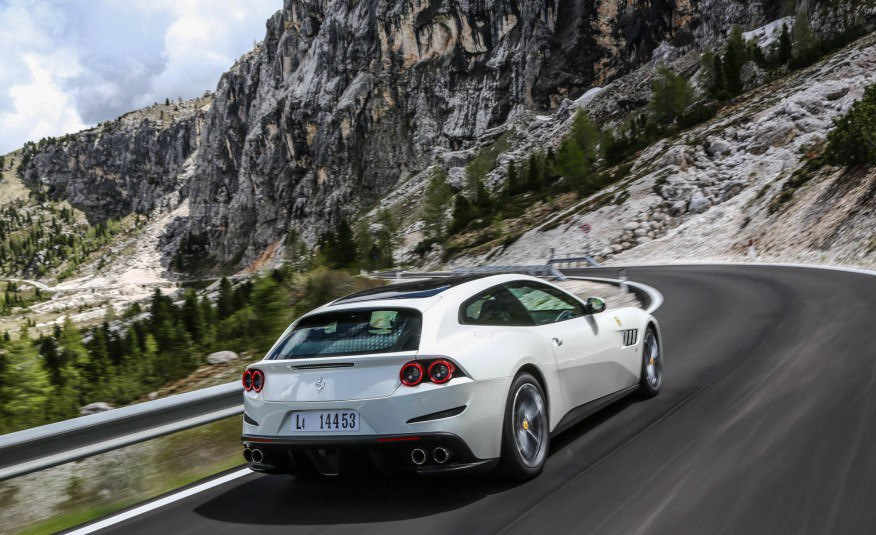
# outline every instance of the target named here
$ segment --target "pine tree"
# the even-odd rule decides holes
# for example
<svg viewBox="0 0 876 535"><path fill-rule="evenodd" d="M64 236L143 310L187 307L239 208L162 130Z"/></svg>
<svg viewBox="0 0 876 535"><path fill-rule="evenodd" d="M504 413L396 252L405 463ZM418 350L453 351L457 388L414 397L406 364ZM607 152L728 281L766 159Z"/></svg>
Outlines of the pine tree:
<svg viewBox="0 0 876 535"><path fill-rule="evenodd" d="M742 78L742 69L747 59L746 47L741 28L737 24L731 31L726 47L723 59L724 81L724 85L728 96L732 97L741 93L743 89Z"/></svg>
<svg viewBox="0 0 876 535"><path fill-rule="evenodd" d="M424 231L425 236L430 239L441 239L444 235L446 228L446 215L448 203L452 195L452 191L446 180L446 173L439 165L433 173L424 195L423 202L423 209Z"/></svg>
<svg viewBox="0 0 876 535"><path fill-rule="evenodd" d="M572 124L571 135L584 156L587 164L589 172L598 158L597 152L597 148L600 136L600 132L591 119L588 113L581 108L575 115Z"/></svg>
<svg viewBox="0 0 876 535"><path fill-rule="evenodd" d="M778 42L776 54L776 62L780 65L786 65L793 58L793 46L789 30L787 24L783 22L781 33Z"/></svg>
<svg viewBox="0 0 876 535"><path fill-rule="evenodd" d="M205 348L212 348L215 343L216 337L216 328L218 321L217 311L213 306L211 302L207 296L202 296L199 306L204 323L204 328L202 336L201 345Z"/></svg>
<svg viewBox="0 0 876 535"><path fill-rule="evenodd" d="M88 359L83 365L83 402L100 401L110 393L106 379L111 376L112 364L110 360L105 332L102 328L92 328L91 333L91 338L86 345L88 352Z"/></svg>
<svg viewBox="0 0 876 535"><path fill-rule="evenodd" d="M795 68L803 67L813 63L818 56L818 42L809 22L809 16L805 9L801 7L797 12L792 31L793 63Z"/></svg>
<svg viewBox="0 0 876 535"><path fill-rule="evenodd" d="M335 268L348 268L354 266L358 256L354 236L352 230L346 220L342 218L337 231L337 242L335 252Z"/></svg>
<svg viewBox="0 0 876 535"><path fill-rule="evenodd" d="M565 178L573 188L580 189L585 185L590 175L590 168L587 156L581 149L575 141L573 137L569 136L562 141L557 152L557 159L556 172Z"/></svg>
<svg viewBox="0 0 876 535"><path fill-rule="evenodd" d="M150 304L150 321L153 326L158 326L173 319L173 314L172 309L174 306L169 297L163 296L159 288L156 288L153 293Z"/></svg>
<svg viewBox="0 0 876 535"><path fill-rule="evenodd" d="M234 291L232 284L225 276L220 280L219 291L217 302L217 310L219 319L224 319L231 315L234 311L233 295Z"/></svg>
<svg viewBox="0 0 876 535"><path fill-rule="evenodd" d="M724 77L724 69L722 60L719 54L715 54L713 58L712 71L712 78L710 82L709 89L710 95L714 98L721 100L726 99L726 91Z"/></svg>
<svg viewBox="0 0 876 535"><path fill-rule="evenodd" d="M262 277L256 282L253 289L251 303L255 313L251 330L253 334L251 341L254 351L258 354L264 354L270 347L288 324L290 311L285 302L285 294L277 283L268 277Z"/></svg>
<svg viewBox="0 0 876 535"><path fill-rule="evenodd" d="M394 252L398 245L398 224L396 219L388 209L383 209L378 214L378 218L377 222L379 226L377 233L375 244L380 254L378 267L391 267L394 263Z"/></svg>
<svg viewBox="0 0 876 535"><path fill-rule="evenodd" d="M505 193L508 196L512 196L518 194L520 191L519 179L515 162L512 158L509 162L506 176Z"/></svg>
<svg viewBox="0 0 876 535"><path fill-rule="evenodd" d="M695 96L693 89L686 79L662 65L657 67L657 76L652 83L652 94L649 107L654 118L659 125L670 125L680 118L688 106L693 103Z"/></svg>
<svg viewBox="0 0 876 535"><path fill-rule="evenodd" d="M477 218L489 215L492 207L492 198L483 181L480 177L475 177L473 180L473 204Z"/></svg>
<svg viewBox="0 0 876 535"><path fill-rule="evenodd" d="M199 345L203 345L205 334L205 320L203 316L203 312L196 294L193 290L189 290L185 296L182 308L182 320L186 330L190 335L194 343Z"/></svg>
<svg viewBox="0 0 876 535"><path fill-rule="evenodd" d="M23 336L7 344L0 356L0 413L0 433L41 425L46 422L47 413L50 408L51 402L49 395L51 391L48 374L40 363L37 349L27 336Z"/></svg>
<svg viewBox="0 0 876 535"><path fill-rule="evenodd" d="M64 379L62 371L63 365L62 356L58 349L57 343L55 339L51 337L41 338L39 343L40 347L39 352L46 370L49 375L49 379L52 384L57 386L63 383Z"/></svg>
<svg viewBox="0 0 876 535"><path fill-rule="evenodd" d="M375 269L375 265L370 256L372 248L374 245L374 238L371 232L369 223L367 219L362 218L357 221L354 232L359 265L361 269L371 270Z"/></svg>
<svg viewBox="0 0 876 535"><path fill-rule="evenodd" d="M544 187L544 166L539 155L535 154L531 154L528 160L527 169L527 189L531 191L538 192Z"/></svg>
<svg viewBox="0 0 876 535"><path fill-rule="evenodd" d="M328 231L322 234L319 241L319 252L323 259L325 265L332 268L336 268L338 261L338 250L337 239L334 232Z"/></svg>
<svg viewBox="0 0 876 535"><path fill-rule="evenodd" d="M457 233L465 229L474 218L473 210L469 201L461 192L456 197L453 210L451 224L449 229L450 233Z"/></svg>

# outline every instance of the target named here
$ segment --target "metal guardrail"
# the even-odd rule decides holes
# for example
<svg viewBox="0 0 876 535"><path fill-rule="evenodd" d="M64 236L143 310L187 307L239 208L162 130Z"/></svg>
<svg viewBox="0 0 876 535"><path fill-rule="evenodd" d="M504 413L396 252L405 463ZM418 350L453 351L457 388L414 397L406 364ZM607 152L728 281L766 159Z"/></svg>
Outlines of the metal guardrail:
<svg viewBox="0 0 876 535"><path fill-rule="evenodd" d="M524 266L486 266L466 268L457 268L453 270L452 274L493 274L512 273L525 274L533 276L554 276L554 272L549 265L526 265Z"/></svg>
<svg viewBox="0 0 876 535"><path fill-rule="evenodd" d="M175 432L198 426L242 413L242 387L239 381L155 400L7 434L0 436L0 481L87 457Z"/></svg>
<svg viewBox="0 0 876 535"><path fill-rule="evenodd" d="M87 457L243 413L240 382L236 382L207 388L38 427L0 436L0 481ZM520 273L567 278L552 264L537 266L492 266L455 270L451 272L414 272L394 271L381 274L384 278L422 278L467 273ZM629 281L630 288L646 298L649 311L659 305L663 298L657 291ZM599 281L622 285L627 281L612 279L576 276L571 278Z"/></svg>
<svg viewBox="0 0 876 535"><path fill-rule="evenodd" d="M579 264L583 262L590 266L599 266L599 264L592 256L585 254L577 255L571 254L564 256L552 256L548 261L548 265L559 264Z"/></svg>

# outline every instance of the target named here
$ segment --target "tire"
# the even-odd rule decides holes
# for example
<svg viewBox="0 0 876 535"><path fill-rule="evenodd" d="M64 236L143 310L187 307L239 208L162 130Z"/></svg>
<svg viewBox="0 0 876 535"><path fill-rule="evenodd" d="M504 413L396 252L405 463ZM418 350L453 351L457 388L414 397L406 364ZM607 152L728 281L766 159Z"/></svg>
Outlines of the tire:
<svg viewBox="0 0 876 535"><path fill-rule="evenodd" d="M643 346L642 361L638 393L641 397L648 398L654 397L659 393L663 383L663 358L655 329L649 326L646 331L643 341Z"/></svg>
<svg viewBox="0 0 876 535"><path fill-rule="evenodd" d="M548 455L550 443L549 420L546 398L542 386L530 373L520 373L513 381L507 398L502 432L501 457L499 469L502 476L515 481L523 481L533 478L542 471Z"/></svg>

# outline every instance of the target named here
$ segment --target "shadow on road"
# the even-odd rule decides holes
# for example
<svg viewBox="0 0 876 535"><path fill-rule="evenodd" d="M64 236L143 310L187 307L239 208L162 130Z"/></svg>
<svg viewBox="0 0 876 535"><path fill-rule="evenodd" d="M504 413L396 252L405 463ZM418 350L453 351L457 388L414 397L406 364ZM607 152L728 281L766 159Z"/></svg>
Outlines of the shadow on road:
<svg viewBox="0 0 876 535"><path fill-rule="evenodd" d="M461 508L495 494L506 492L520 486L490 474L442 478L419 478L415 477L375 478L358 477L353 479L300 480L290 476L262 476L237 486L197 507L194 513L213 520L251 525L320 525L387 522L424 517ZM605 408L552 439L551 456L555 455L570 444L640 400L631 396Z"/></svg>
<svg viewBox="0 0 876 535"><path fill-rule="evenodd" d="M513 486L490 477L478 477L434 478L426 480L415 478L390 478L326 480L299 480L289 476L263 476L238 486L196 508L195 513L214 520L253 525L324 525L340 523L364 523L394 521L422 517L460 508L494 493L500 492Z"/></svg>

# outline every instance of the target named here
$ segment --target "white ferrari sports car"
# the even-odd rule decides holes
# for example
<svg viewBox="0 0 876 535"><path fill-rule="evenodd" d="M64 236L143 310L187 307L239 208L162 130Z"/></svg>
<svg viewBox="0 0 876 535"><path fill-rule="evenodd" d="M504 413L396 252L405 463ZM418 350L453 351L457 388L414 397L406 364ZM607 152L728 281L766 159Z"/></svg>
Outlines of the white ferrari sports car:
<svg viewBox="0 0 876 535"><path fill-rule="evenodd" d="M652 397L661 389L663 356L659 326L653 316L636 306L607 310L603 298L581 299L544 280L519 274L440 278L388 285L346 296L302 316L287 329L263 360L248 367L243 376L244 398L243 436L244 456L254 471L328 477L371 465L385 472L409 471L421 474L460 473L499 468L515 479L531 478L543 469L552 437L600 408L633 392Z"/></svg>

